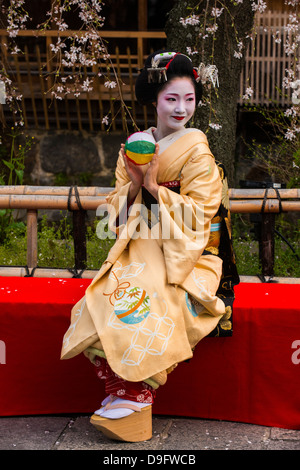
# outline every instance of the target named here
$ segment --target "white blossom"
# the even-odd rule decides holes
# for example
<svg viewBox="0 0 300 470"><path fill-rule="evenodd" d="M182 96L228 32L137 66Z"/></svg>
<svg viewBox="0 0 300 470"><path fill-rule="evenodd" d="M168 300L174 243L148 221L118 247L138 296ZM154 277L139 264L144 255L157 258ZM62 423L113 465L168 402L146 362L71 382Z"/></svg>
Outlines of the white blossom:
<svg viewBox="0 0 300 470"><path fill-rule="evenodd" d="M210 26L207 27L206 30L208 33L212 33L212 34L216 32L218 28L218 25L215 23L214 25Z"/></svg>
<svg viewBox="0 0 300 470"><path fill-rule="evenodd" d="M192 48L190 47L186 47L186 51L188 55L193 55L198 54L200 53L196 50L192 50Z"/></svg>
<svg viewBox="0 0 300 470"><path fill-rule="evenodd" d="M112 88L112 89L116 87L117 83L114 81L106 81L104 84L105 87L108 88Z"/></svg>
<svg viewBox="0 0 300 470"><path fill-rule="evenodd" d="M244 55L240 52L234 51L234 57L238 59L242 58L243 56Z"/></svg>
<svg viewBox="0 0 300 470"><path fill-rule="evenodd" d="M11 54L17 54L21 53L21 50L15 45L13 49L11 50Z"/></svg>
<svg viewBox="0 0 300 470"><path fill-rule="evenodd" d="M262 0L256 0L251 3L252 10L256 12L259 11L257 12L263 13L267 7L267 3Z"/></svg>
<svg viewBox="0 0 300 470"><path fill-rule="evenodd" d="M194 14L186 18L181 17L179 21L182 25L186 27L188 25L198 25L200 23L199 16Z"/></svg>
<svg viewBox="0 0 300 470"><path fill-rule="evenodd" d="M93 82L88 79L87 77L86 79L83 83L82 87L83 91L84 91L88 92L93 90L93 87L91 85Z"/></svg>
<svg viewBox="0 0 300 470"><path fill-rule="evenodd" d="M219 130L223 127L219 124L215 123L209 123L209 125L212 129L217 130Z"/></svg>
<svg viewBox="0 0 300 470"><path fill-rule="evenodd" d="M217 17L221 16L222 12L223 12L224 8L220 8L220 9L215 7L213 8L212 9L211 14L213 17Z"/></svg>
<svg viewBox="0 0 300 470"><path fill-rule="evenodd" d="M253 89L251 87L247 87L245 93L242 97L242 98L246 100L250 99L253 94Z"/></svg>
<svg viewBox="0 0 300 470"><path fill-rule="evenodd" d="M288 129L286 132L284 137L288 140L292 141L292 140L296 138L294 131L292 129Z"/></svg>
<svg viewBox="0 0 300 470"><path fill-rule="evenodd" d="M287 117L295 117L297 114L297 110L293 105L292 107L285 110L284 115Z"/></svg>

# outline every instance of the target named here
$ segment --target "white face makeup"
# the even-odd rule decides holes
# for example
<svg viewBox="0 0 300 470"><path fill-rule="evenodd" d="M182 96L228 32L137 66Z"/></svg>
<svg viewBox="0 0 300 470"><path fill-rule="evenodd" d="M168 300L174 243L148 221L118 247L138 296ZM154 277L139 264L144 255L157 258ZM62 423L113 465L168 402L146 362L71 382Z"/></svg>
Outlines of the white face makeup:
<svg viewBox="0 0 300 470"><path fill-rule="evenodd" d="M166 85L158 95L157 103L156 107L157 111L157 135L161 138L181 129L191 118L195 110L195 91L194 86L190 79L185 77L178 77Z"/></svg>

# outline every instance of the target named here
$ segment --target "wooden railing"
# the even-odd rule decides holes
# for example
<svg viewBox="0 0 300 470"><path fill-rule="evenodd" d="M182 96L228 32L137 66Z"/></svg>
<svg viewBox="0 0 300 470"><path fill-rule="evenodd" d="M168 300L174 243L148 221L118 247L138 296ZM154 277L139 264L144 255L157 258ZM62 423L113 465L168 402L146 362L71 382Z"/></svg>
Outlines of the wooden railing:
<svg viewBox="0 0 300 470"><path fill-rule="evenodd" d="M23 95L22 105L25 127L71 129L105 130L107 126L101 121L109 112L113 130L125 129L118 100L118 90L104 87L104 77L98 77L100 64L84 70L84 78L93 77L95 82L93 91L76 96L70 95L62 100L53 100L49 91L54 82L55 64L50 46L57 42L57 31L46 31L42 33L35 30L20 30L16 39L23 54L8 54L4 45L7 41L8 31L1 29L0 33L1 49L1 58L14 83ZM289 61L284 54L282 45L286 38L285 26L289 13L269 11L256 15L257 35L251 43L246 56L246 61L240 81L240 105L244 103L242 97L247 87L251 87L254 92L250 100L250 104L267 105L274 100L284 107L291 103L290 95L281 95L279 91ZM134 85L137 74L150 50L163 47L166 43L166 36L164 32L140 31L101 31L101 37L109 42L109 49L113 66L121 80L121 88L124 101L132 110L133 118L139 127L146 128L156 122L154 112L144 107L139 107L136 102L134 92ZM80 31L59 31L61 38L81 33ZM274 42L273 36L278 30L281 44ZM62 76L71 73L62 67L60 71ZM42 64L47 66L42 70Z"/></svg>
<svg viewBox="0 0 300 470"><path fill-rule="evenodd" d="M87 210L96 211L99 206L106 206L106 196L111 192L113 188L85 187L55 187L23 186L0 186L0 209L26 209L27 213L27 269L31 270L37 268L38 252L37 234L38 228L38 210L44 209L51 210L57 209L73 211L73 229L75 260L75 270L85 269L86 263L86 247L85 214ZM276 214L283 212L300 212L300 189L229 189L230 209L231 213L261 213L262 218L261 227L261 251L260 255L262 266L262 275L267 276L273 275L274 259L274 231ZM8 267L3 271L7 276L9 272L18 273L12 268ZM56 271L51 268L51 272ZM44 274L46 277L47 269Z"/></svg>

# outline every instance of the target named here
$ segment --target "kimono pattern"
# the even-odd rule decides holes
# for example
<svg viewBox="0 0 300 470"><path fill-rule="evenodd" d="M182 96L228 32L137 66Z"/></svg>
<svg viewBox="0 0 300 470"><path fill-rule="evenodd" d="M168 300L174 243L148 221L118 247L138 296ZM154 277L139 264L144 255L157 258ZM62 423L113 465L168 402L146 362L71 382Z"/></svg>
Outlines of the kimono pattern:
<svg viewBox="0 0 300 470"><path fill-rule="evenodd" d="M167 374L179 363L192 357L194 348L203 337L231 331L231 311L234 295L234 277L227 266L225 271L220 253L230 248L229 225L229 215L224 196L224 177L209 148L205 134L196 129L183 129L160 140L158 183L159 183L158 200L151 201L151 196L143 187L128 207L128 194L131 183L126 172L121 153L117 164L115 189L107 199L110 214L109 227L116 235L116 240L100 270L87 289L85 295L72 309L70 326L64 336L61 355L61 359L67 359L83 353L93 361L97 355L106 358L112 370L122 378L131 382L145 381L155 386L165 383ZM232 268L232 252L225 257ZM224 229L227 234L226 242L223 247L222 237Z"/></svg>

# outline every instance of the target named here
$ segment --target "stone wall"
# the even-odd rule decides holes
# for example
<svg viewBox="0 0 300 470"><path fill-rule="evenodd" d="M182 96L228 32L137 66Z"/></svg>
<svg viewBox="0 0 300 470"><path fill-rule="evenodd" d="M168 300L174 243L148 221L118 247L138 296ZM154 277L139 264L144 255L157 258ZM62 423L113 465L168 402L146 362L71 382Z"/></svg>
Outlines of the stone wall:
<svg viewBox="0 0 300 470"><path fill-rule="evenodd" d="M114 186L114 176L116 164L121 143L125 143L126 134L121 132L99 132L81 131L28 129L23 133L33 138L34 144L26 157L25 178L24 184L52 186L68 186L76 184L80 186L98 186L103 187ZM249 138L249 121L247 125L241 126L248 130L238 129L236 147L235 172L235 187L239 187L240 179L247 179L259 181L269 180L266 170L254 157L245 156L247 152L244 142L249 141L255 133L252 127ZM23 136L20 140L17 144L21 143Z"/></svg>
<svg viewBox="0 0 300 470"><path fill-rule="evenodd" d="M108 133L102 132L71 131L63 130L59 131L49 130L51 131L28 129L25 134L33 138L33 145L26 158L25 167L25 184L42 185L48 186L55 185L68 186L74 184L81 186L100 186L105 187L114 185L114 173L121 143L125 143L126 135L121 132ZM18 144L21 142L24 137L20 137Z"/></svg>

